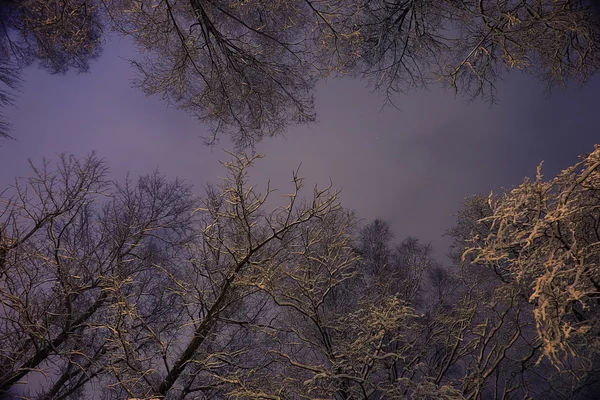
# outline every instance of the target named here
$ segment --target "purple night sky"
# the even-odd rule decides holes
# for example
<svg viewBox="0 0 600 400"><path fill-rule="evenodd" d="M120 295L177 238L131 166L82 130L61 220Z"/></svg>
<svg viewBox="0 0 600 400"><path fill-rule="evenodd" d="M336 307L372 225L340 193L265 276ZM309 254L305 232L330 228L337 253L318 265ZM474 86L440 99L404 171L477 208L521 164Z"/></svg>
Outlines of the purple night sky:
<svg viewBox="0 0 600 400"><path fill-rule="evenodd" d="M548 178L577 161L577 156L592 149L599 140L597 128L600 119L597 98L600 88L600 79L596 78L580 89L556 90L548 99L534 78L513 72L499 86L499 104L491 107L482 101L468 102L450 91L433 87L396 98L399 110L392 108L381 109L384 99L365 88L366 81L332 80L319 85L316 97L319 124L298 127L287 132L286 137L267 139L255 149L266 156L251 172L253 181L263 185L269 178L272 185L285 193L293 170L302 162L301 174L309 185L333 182L335 187L342 188L341 202L367 221L377 217L390 221L399 240L410 234L434 245L441 261L449 243L442 235L453 223L452 214L459 208L464 197L519 184L526 175L534 175L536 164L545 159L545 174ZM128 171L134 176L151 172L155 168L170 177L179 176L196 187L196 193L202 194L202 187L207 181L215 182L224 171L217 161L228 157L221 149L232 149L224 139L214 148L205 147L200 137L206 129L187 114L167 106L157 97L145 97L142 92L129 86L133 73L124 59L136 56L127 41L114 40L106 44L103 57L92 65L91 74L55 76L34 68L25 70L22 90L15 106L4 111L13 126L14 141L4 141L0 148L0 188L5 188L15 176L29 176L27 158L37 162L63 152L84 156L92 151L105 158L116 177L121 178Z"/></svg>

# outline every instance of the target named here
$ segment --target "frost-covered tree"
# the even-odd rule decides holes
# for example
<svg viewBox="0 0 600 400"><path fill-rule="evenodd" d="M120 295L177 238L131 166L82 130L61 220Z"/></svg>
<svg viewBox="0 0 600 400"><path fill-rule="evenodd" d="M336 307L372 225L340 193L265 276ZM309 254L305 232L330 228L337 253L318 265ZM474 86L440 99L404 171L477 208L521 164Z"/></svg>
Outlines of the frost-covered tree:
<svg viewBox="0 0 600 400"><path fill-rule="evenodd" d="M544 345L544 354L557 365L564 364L565 357L598 351L598 301L600 297L600 267L598 263L599 224L600 162L600 150L597 146L593 152L582 157L580 162L566 169L552 179L544 180L541 173L541 164L534 179L526 179L524 183L510 191L496 196L490 195L487 201L488 214L478 220L487 227L472 237L472 243L468 245L463 256L477 263L493 268L507 285L522 285L528 300L533 306L538 335Z"/></svg>
<svg viewBox="0 0 600 400"><path fill-rule="evenodd" d="M39 399L78 399L91 390L108 399L198 398L225 399L461 399L584 398L597 383L597 296L594 260L599 154L598 149L548 183L540 177L498 197L469 197L451 234L455 240L455 265L443 266L434 260L431 247L411 238L396 243L389 224L378 219L360 229L356 216L338 204L335 191L315 189L307 202L299 198L304 181L295 173L283 207L268 209L271 188L262 193L250 184L248 174L255 158L239 155L224 163L227 173L219 185L209 185L201 198L192 197L189 187L154 174L121 185L107 180L104 162L93 157L82 160L62 156L55 171L47 163L35 168L31 180L19 180L3 194L0 218L0 338L0 386L5 393L28 384L24 397ZM554 337L558 325L561 341ZM558 298L565 303L555 310Z"/></svg>
<svg viewBox="0 0 600 400"><path fill-rule="evenodd" d="M506 70L517 68L533 74L552 86L573 81L586 82L600 67L599 43L600 19L598 9L593 0L398 0L357 1L353 0L51 0L1 0L0 9L0 105L10 104L10 95L17 85L20 68L35 63L55 73L69 69L87 70L90 61L99 54L103 33L115 31L133 40L142 54L132 61L139 74L135 84L147 93L160 95L168 102L191 113L212 127L211 143L226 133L241 147L283 132L289 125L314 121L313 91L317 81L325 77L348 76L365 78L390 101L392 95L440 81L469 97L481 96L493 102L496 95L495 83ZM0 125L0 135L7 135L6 126Z"/></svg>
<svg viewBox="0 0 600 400"><path fill-rule="evenodd" d="M494 1L454 0L358 1L350 0L218 1L182 0L140 1L120 0L111 2L119 31L133 38L146 55L134 63L140 73L137 84L148 93L158 93L177 106L187 110L212 125L214 134L208 141L227 131L239 145L250 144L264 137L278 134L289 125L314 120L312 93L316 81L323 77L352 75L366 79L389 100L393 94L441 80L469 97L482 97L494 101L496 94L495 83L506 70L516 68L535 74L551 86L574 80L584 82L597 71L600 64L600 23L594 3L583 0L510 0Z"/></svg>
<svg viewBox="0 0 600 400"><path fill-rule="evenodd" d="M3 344L0 354L0 394L16 391L29 398L46 399L79 398L91 389L107 398L224 397L240 392L248 397L270 371L262 328L274 311L266 306L271 298L264 289L272 274L281 274L290 260L302 257L297 246L311 226L319 233L330 214L340 212L335 191L315 189L313 197L306 202L298 197L304 181L294 174L292 193L286 196L287 204L270 212L264 205L272 190L262 194L248 184L247 172L254 159L240 155L225 164L228 173L219 186L209 186L200 201L190 195L189 187L178 181L170 182L156 173L121 185L107 180L105 163L94 157L83 160L63 156L54 171L47 162L34 169L34 177L17 183L3 194L0 212L0 306L0 335ZM322 249L313 254L328 261L330 255ZM343 235L345 226L336 225ZM329 260L334 268L338 260Z"/></svg>
<svg viewBox="0 0 600 400"><path fill-rule="evenodd" d="M107 180L107 169L103 161L93 156L81 160L62 155L55 170L46 161L40 166L32 166L35 175L28 179L17 180L14 185L3 192L0 201L0 246L2 253L0 272L0 337L3 344L0 350L0 395L13 388L29 397L53 399L75 398L91 383L102 378L113 365L126 362L115 352L114 337L117 331L121 340L130 333L120 327L128 302L136 302L138 313L147 316L146 325L159 335L169 330L169 295L164 292L153 266L159 264L166 267L177 260L177 249L190 240L190 216L194 202L187 187L178 181L170 182L156 173L121 185ZM137 345L145 346L143 330L138 333ZM40 383L26 385L28 381Z"/></svg>

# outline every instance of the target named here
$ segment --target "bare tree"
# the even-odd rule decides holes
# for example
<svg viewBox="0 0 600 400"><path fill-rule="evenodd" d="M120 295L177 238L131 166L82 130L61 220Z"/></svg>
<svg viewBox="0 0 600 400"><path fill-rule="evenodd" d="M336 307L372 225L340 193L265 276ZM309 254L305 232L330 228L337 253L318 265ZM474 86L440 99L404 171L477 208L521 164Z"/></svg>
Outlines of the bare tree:
<svg viewBox="0 0 600 400"><path fill-rule="evenodd" d="M169 182L157 173L121 184L107 181L105 164L94 156L81 160L63 156L54 172L47 163L34 168L34 178L19 181L3 195L0 238L0 290L1 386L4 393L29 380L31 384L24 396L39 399L75 399L93 389L107 399L195 398L284 399L309 398L359 399L504 399L537 398L566 399L584 395L586 387L595 384L596 296L594 268L596 188L599 149L548 183L539 178L499 197L468 199L455 229L456 252L466 255L452 267L443 268L432 259L431 247L409 238L395 247L389 224L378 220L358 230L356 216L338 205L335 191L314 189L312 199L300 200L303 181L295 172L285 205L268 212L266 205L274 190L267 188L264 194L249 184L248 172L256 157L233 155L220 186L207 186L205 195L197 200L180 181ZM565 302L561 314L552 314L543 307L557 307L556 298ZM550 340L557 328L565 335L559 343Z"/></svg>
<svg viewBox="0 0 600 400"><path fill-rule="evenodd" d="M491 101L496 97L495 84L506 70L517 68L533 74L551 86L575 81L583 83L596 73L600 64L599 47L600 17L593 1L581 0L493 0L412 0L359 2L354 0L250 0L241 2L220 0L5 0L0 3L0 54L3 60L0 66L0 105L10 104L11 94L17 88L20 69L35 62L52 72L65 72L69 67L84 72L100 50L104 26L132 39L143 54L132 62L138 73L136 85L149 94L159 94L169 103L188 111L213 128L206 142L213 143L223 134L229 134L238 147L250 146L263 138L282 133L289 125L314 121L313 90L318 78L352 76L366 79L390 101L395 93L441 81L471 98L481 96ZM7 135L5 122L0 134Z"/></svg>
<svg viewBox="0 0 600 400"><path fill-rule="evenodd" d="M308 3L293 1L274 2L252 1L237 3L217 1L182 1L165 0L158 2L148 1L134 2L124 1L117 13L118 26L121 31L131 36L148 57L134 63L139 73L137 83L147 94L160 93L169 102L189 111L201 120L212 124L214 136L206 139L212 143L222 132L231 132L234 141L241 146L246 146L263 137L281 133L286 124L312 121L314 117L311 93L316 79L314 60L307 43L312 43L312 11Z"/></svg>
<svg viewBox="0 0 600 400"><path fill-rule="evenodd" d="M458 28L460 32L456 45L458 58L450 61L442 75L452 87L473 97L482 96L493 101L496 95L495 83L504 71L515 68L534 74L547 84L548 90L557 84L564 85L571 81L583 83L598 70L600 63L599 47L600 29L593 4L584 0L563 0L550 3L542 0L533 1L463 2L457 9Z"/></svg>
<svg viewBox="0 0 600 400"><path fill-rule="evenodd" d="M35 170L36 176L23 183L19 181L6 193L2 210L0 299L2 303L0 334L3 340L1 387L4 393L30 379L34 382L25 395L41 399L77 398L93 387L108 398L199 397L222 398L234 393L256 394L273 361L264 353L269 339L264 333L265 322L273 316L272 302L263 285L298 255L293 251L305 232L339 211L335 191L315 189L313 199L305 202L297 196L304 183L295 173L292 193L287 196L288 204L271 212L264 211L266 201L273 189L261 194L247 184L247 171L255 159L239 155L225 165L229 173L220 186L208 186L206 195L198 204L181 181L169 182L156 173L122 185L107 181L105 164L94 156L82 161L63 156L55 173L47 163Z"/></svg>
<svg viewBox="0 0 600 400"><path fill-rule="evenodd" d="M106 180L106 168L103 161L93 156L83 160L62 156L55 172L50 170L48 163L34 168L35 176L24 183L17 181L3 201L1 227L3 253L2 278L0 286L2 351L0 387L3 393L26 379L42 381L39 385L32 385L32 390L38 389L38 398L59 399L77 395L90 382L105 373L115 355L111 348L110 333L118 325L114 323L115 310L124 307L123 289L133 285L134 276L138 285L144 285L144 296L157 295L159 282L152 279L150 266L169 255L173 248L180 246L189 239L189 216L194 206L187 187L178 182L169 183L157 173L140 179L137 184L115 185ZM152 316L149 325L168 311L166 303L145 299L139 306Z"/></svg>
<svg viewBox="0 0 600 400"><path fill-rule="evenodd" d="M460 389L439 380L435 382L430 371L425 368L428 353L444 331L449 336L454 335L437 320L433 323L413 307L422 274L435 264L430 260L423 265L423 261L428 257L430 248L419 244L415 239L408 239L395 249L391 242L393 235L387 222L377 220L361 229L355 238L355 223L351 214L337 214L311 225L297 245L298 252L269 284L266 288L276 305L276 316L265 333L275 339L271 351L276 362L281 365L279 391L267 392L280 399L289 397L351 399L462 398ZM430 328L436 332L424 338Z"/></svg>
<svg viewBox="0 0 600 400"><path fill-rule="evenodd" d="M288 124L313 121L312 92L316 78L349 75L368 79L375 89L386 94L389 101L393 94L440 80L471 98L481 96L491 101L496 97L495 84L505 70L516 68L532 73L551 86L572 81L584 82L596 72L600 64L599 47L600 24L593 4L582 0L474 1L469 0L449 1L414 0L396 1L292 0L276 2L256 0L242 2L162 0L158 2L118 2L121 8L113 12L121 32L134 38L149 56L134 63L140 73L139 85L148 93L161 93L169 101L214 125L212 142L224 131L229 131L237 144L242 146L281 132Z"/></svg>
<svg viewBox="0 0 600 400"><path fill-rule="evenodd" d="M136 295L119 302L118 322L110 325L115 327L110 339L116 348L110 352L121 356L110 366L117 395L140 398L159 397L223 397L230 393L253 393L256 378L270 362L260 355L268 351L260 345L260 326L272 311L266 306L268 300L261 288L273 273L285 268L290 246L298 239L307 223L325 218L338 209L335 192L315 189L313 199L305 203L297 197L303 180L294 174L292 194L287 195L288 204L271 212L265 211L265 203L273 191L269 189L263 195L248 184L247 173L255 158L238 155L230 162L224 163L228 173L219 187L210 186L195 213L198 223L196 240L187 247L185 259L179 265L168 268L155 263L153 282L164 282L160 285L163 296L172 298L167 307L171 309L169 329L157 329L149 324L155 313L142 314L139 305L147 301ZM124 297L127 292L123 288L121 292Z"/></svg>

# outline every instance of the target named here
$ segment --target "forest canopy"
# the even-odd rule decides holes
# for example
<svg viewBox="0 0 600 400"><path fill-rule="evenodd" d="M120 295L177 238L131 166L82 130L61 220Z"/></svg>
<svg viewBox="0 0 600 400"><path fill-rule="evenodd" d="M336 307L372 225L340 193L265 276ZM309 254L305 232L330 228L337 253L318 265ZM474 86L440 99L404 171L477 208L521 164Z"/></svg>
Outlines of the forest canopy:
<svg viewBox="0 0 600 400"><path fill-rule="evenodd" d="M87 71L109 35L120 34L137 44L139 55L130 61L138 73L135 84L146 93L160 95L166 102L189 112L212 128L207 142L213 143L223 135L228 135L238 147L247 147L266 137L280 134L290 125L315 121L313 94L316 82L321 78L350 76L365 80L389 102L396 93L440 82L471 99L481 97L491 102L497 97L496 84L506 70L517 69L533 74L550 87L572 81L585 82L596 73L600 64L600 12L596 2L589 0L397 0L356 1L352 0L243 0L1 0L0 5L0 105L10 105L23 68L34 63L54 73L63 73L70 69ZM9 136L8 120L0 124L0 135Z"/></svg>
<svg viewBox="0 0 600 400"><path fill-rule="evenodd" d="M598 256L598 197L599 148L548 182L538 177L497 196L468 198L449 234L455 239L455 256L444 265L434 258L431 246L411 237L396 242L390 224L379 219L366 224L340 205L334 188L313 188L311 197L302 198L306 182L295 172L281 208L269 208L267 199L277 193L271 188L262 194L249 184L248 174L257 158L234 154L224 165L226 174L219 184L207 186L204 195L197 198L181 180L170 181L158 173L119 183L108 179L106 162L93 155L82 159L62 155L56 163L32 164L32 177L18 180L2 194L0 214L0 340L0 388L5 394L34 399L77 399L92 391L105 399L221 399L521 399L525 398L592 399L598 388Z"/></svg>
<svg viewBox="0 0 600 400"><path fill-rule="evenodd" d="M120 181L112 180L106 161L93 154L82 158L62 154L54 161L30 162L31 173L0 192L0 396L45 400L80 399L92 393L102 399L324 399L347 400L413 399L450 400L483 399L593 399L600 391L600 260L600 146L554 177L546 180L541 171L515 188L486 196L467 197L448 233L454 243L448 260L435 259L432 246L414 237L396 238L391 225L382 219L365 221L341 204L336 187L309 187L296 169L286 190L258 189L248 176L261 155L244 153L262 139L283 133L290 125L314 122L314 87L320 79L347 77L366 80L390 104L397 94L439 83L471 99L496 100L496 85L506 71L517 69L538 77L548 87L588 81L600 67L600 10L595 1L575 0L0 0L0 107L13 105L26 67L36 66L55 74L90 71L108 39L118 34L135 44L138 52L130 61L137 74L134 86L192 114L211 127L208 144L228 135L239 152L230 153L220 182L208 184L200 195L180 179L171 180L157 172ZM10 138L10 122L0 117L0 138Z"/></svg>

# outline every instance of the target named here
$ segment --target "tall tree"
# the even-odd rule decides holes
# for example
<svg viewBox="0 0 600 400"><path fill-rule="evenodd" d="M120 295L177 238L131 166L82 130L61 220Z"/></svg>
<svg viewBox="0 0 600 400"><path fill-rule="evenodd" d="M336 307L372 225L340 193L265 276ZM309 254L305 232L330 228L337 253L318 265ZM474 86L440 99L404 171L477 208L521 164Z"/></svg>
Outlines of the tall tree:
<svg viewBox="0 0 600 400"><path fill-rule="evenodd" d="M23 182L19 181L3 194L0 223L0 246L3 250L0 286L0 334L3 344L0 354L0 394L35 377L35 371L40 372L39 398L60 399L75 395L85 389L87 384L106 373L116 357L110 333L119 328L119 312L135 294L133 287L143 287L138 310L149 318L145 323L159 333L169 328L164 323L168 310L169 295L162 292L160 280L155 279L153 264L169 265L177 259L175 250L190 239L190 214L194 206L188 187L178 182L169 182L156 173L142 178L136 183L128 182L124 185L117 185L107 180L105 162L93 156L82 160L62 155L55 171L47 163L34 168L35 176ZM139 346L145 343L140 336Z"/></svg>
<svg viewBox="0 0 600 400"><path fill-rule="evenodd" d="M374 87L388 96L441 79L450 86L472 97L482 96L493 102L496 95L495 83L505 69L518 68L536 74L551 86L572 80L585 81L596 72L600 64L599 47L599 26L593 5L581 0L475 1L381 1L359 2L347 0L265 2L260 0L242 2L210 1L122 2L128 12L120 11L122 32L132 36L150 57L135 63L140 73L139 85L148 93L161 93L178 106L191 111L202 120L213 123L215 134L228 129L237 143L243 145L280 132L290 123L310 121L314 118L311 96L315 81L320 77L350 74L368 78ZM163 35L154 34L161 27Z"/></svg>
<svg viewBox="0 0 600 400"><path fill-rule="evenodd" d="M319 78L349 75L367 79L391 101L393 94L441 80L469 97L481 96L491 101L496 97L495 84L505 70L516 68L532 73L552 86L573 81L584 82L597 72L600 62L600 19L598 9L591 0L480 0L406 0L394 1L318 0L248 1L205 0L3 0L0 4L0 50L3 60L0 66L0 79L5 86L0 93L0 102L5 105L10 102L10 91L17 86L19 70L35 61L52 72L63 72L68 68L87 70L89 61L98 55L104 26L133 39L142 54L132 62L139 74L135 84L149 94L160 94L168 102L191 113L212 126L211 143L227 133L239 147L249 146L262 138L282 133L288 125L314 121L313 91Z"/></svg>
<svg viewBox="0 0 600 400"><path fill-rule="evenodd" d="M313 198L306 202L298 197L304 181L294 174L292 194L286 196L288 204L269 213L264 205L272 190L262 194L248 184L248 170L255 158L238 155L225 164L228 174L219 187L208 186L206 195L199 203L190 195L189 188L178 181L169 182L156 173L122 185L107 181L105 164L94 156L83 161L63 156L55 172L47 164L35 169L35 176L4 193L0 223L1 274L0 287L0 334L2 338L0 388L2 394L32 380L27 396L43 399L76 398L93 386L110 398L132 398L205 396L213 398L237 392L247 393L269 369L262 327L273 311L263 285L297 256L295 244L301 240L308 224L319 232L321 222L340 211L335 192L315 189ZM324 247L315 256L327 258Z"/></svg>
<svg viewBox="0 0 600 400"><path fill-rule="evenodd" d="M582 161L568 168L552 179L544 181L541 172L541 164L534 179L527 179L512 191L488 198L487 214L478 221L486 225L478 235L473 236L463 255L477 263L493 268L507 285L524 285L527 289L525 295L533 305L538 334L544 345L544 355L560 367L566 355L598 353L598 299L600 295L600 271L597 261L597 246L599 239L598 191L600 187L600 149L597 145L594 151L582 157Z"/></svg>
<svg viewBox="0 0 600 400"><path fill-rule="evenodd" d="M359 230L356 217L337 203L336 192L316 189L306 202L299 197L304 181L295 174L284 205L271 211L266 207L273 190L262 193L249 184L248 172L255 158L235 154L225 165L227 172L220 185L207 187L205 195L197 200L180 181L169 182L157 173L121 184L108 181L104 164L94 156L81 160L64 156L53 171L47 163L35 168L33 178L18 181L3 194L0 218L0 333L0 386L5 393L30 383L24 396L37 399L75 399L93 390L108 399L202 398L275 399L322 398L347 399L457 399L585 398L586 388L597 383L595 348L581 344L596 344L597 291L594 287L595 211L598 150L547 184L540 178L498 198L469 198L452 233L458 252L466 256L452 267L441 267L432 257L431 247L409 238L395 245L389 224L378 219ZM568 334L556 350L546 334L557 326ZM542 308L556 306L556 298L565 301L562 314L550 314Z"/></svg>
<svg viewBox="0 0 600 400"><path fill-rule="evenodd" d="M265 305L266 299L261 290L271 275L285 268L294 244L302 234L305 226L327 218L339 208L334 191L315 189L313 198L305 203L298 196L303 180L294 174L293 188L286 205L269 212L265 210L265 203L272 191L268 189L263 195L248 184L248 170L255 159L239 155L225 164L227 175L219 187L210 187L200 207L196 209L200 224L197 242L191 246L188 262L176 268L161 268L160 272L169 283L165 287L180 299L179 319L173 326L178 335L153 336L153 353L141 348L137 339L132 338L123 343L119 351L126 353L132 347L133 357L141 364L122 364L123 370L115 371L117 376L127 373L128 379L119 379L119 385L130 397L199 396L208 397L240 390L250 396L255 391L246 392L256 377L264 373L265 360L259 353L269 351L263 347L253 350L254 336L248 329L259 327L270 311ZM131 318L140 320L136 325L145 324L144 318L133 314Z"/></svg>

